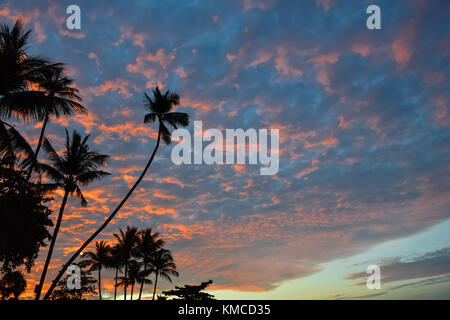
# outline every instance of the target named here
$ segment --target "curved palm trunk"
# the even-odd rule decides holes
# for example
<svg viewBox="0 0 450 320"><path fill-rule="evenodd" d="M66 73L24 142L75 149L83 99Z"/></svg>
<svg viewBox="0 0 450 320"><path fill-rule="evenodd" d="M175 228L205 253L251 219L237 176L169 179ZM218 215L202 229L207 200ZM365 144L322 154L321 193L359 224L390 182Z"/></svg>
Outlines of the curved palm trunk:
<svg viewBox="0 0 450 320"><path fill-rule="evenodd" d="M35 153L36 159L38 155L42 144L46 127L47 124L49 119L48 115L47 115L44 120L43 123L41 130L40 135L38 142L38 144L36 148Z"/></svg>
<svg viewBox="0 0 450 320"><path fill-rule="evenodd" d="M142 180L147 172L155 156L160 143L161 134L161 130L159 127L157 142L153 152L142 173L131 189L129 191L125 197L111 214L105 221L83 244L72 256L66 263L53 281L49 289L44 297L44 300L47 300L50 296L52 292L63 275L65 271L73 262L79 255L102 230L106 227L119 211L131 195Z"/></svg>
<svg viewBox="0 0 450 320"><path fill-rule="evenodd" d="M118 272L118 268L119 270L118 266L116 269L115 278L114 294L114 300L116 300L117 292L117 288Z"/></svg>
<svg viewBox="0 0 450 320"><path fill-rule="evenodd" d="M63 267L56 277L53 281L49 289L44 297L44 300L47 300L66 270L73 262L78 256L90 243L109 223L115 216L119 211L131 195L144 177L148 170L155 156L160 143L161 133L161 124L158 131L158 136L156 145L154 150L151 156L142 173L138 179L122 201L121 201L117 207L105 221L83 244L72 256Z"/></svg>
<svg viewBox="0 0 450 320"><path fill-rule="evenodd" d="M134 287L135 283L133 282L131 286L131 296L130 300L133 300L133 295Z"/></svg>
<svg viewBox="0 0 450 320"><path fill-rule="evenodd" d="M156 299L155 298L156 291L157 285L158 276L158 272L156 272L155 275L155 282L154 287L152 300Z"/></svg>
<svg viewBox="0 0 450 320"><path fill-rule="evenodd" d="M146 259L146 257L144 257L144 269L143 274L144 276L140 284L140 288L138 300L141 300L142 293L145 279L145 276L147 268L147 264L145 263Z"/></svg>
<svg viewBox="0 0 450 320"><path fill-rule="evenodd" d="M98 270L98 279L99 295L99 300L102 300L102 296L101 283L101 265Z"/></svg>
<svg viewBox="0 0 450 320"><path fill-rule="evenodd" d="M56 240L60 227L65 207L68 197L68 191L65 191L64 197L61 205L54 232L51 241L49 249L47 256L41 276L39 285L37 287L35 300L39 300L46 275L53 251Z"/></svg>

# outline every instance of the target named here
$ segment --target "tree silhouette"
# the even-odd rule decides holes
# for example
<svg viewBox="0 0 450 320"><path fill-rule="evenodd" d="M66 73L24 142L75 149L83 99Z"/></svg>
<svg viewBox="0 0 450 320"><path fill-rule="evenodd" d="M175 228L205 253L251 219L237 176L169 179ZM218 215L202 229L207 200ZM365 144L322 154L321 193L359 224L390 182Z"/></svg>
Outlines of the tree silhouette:
<svg viewBox="0 0 450 320"><path fill-rule="evenodd" d="M22 22L19 18L15 23L12 29L6 24L0 26L0 154L3 160L14 161L15 154L17 153L13 146L16 141L10 140L21 135L11 126L4 120L14 117L23 121L38 120L42 115L42 111L45 105L37 96L33 96L33 92L28 90L29 84L35 82L42 74L45 70L58 70L62 68L62 64L49 64L47 61L40 58L28 55L25 50L32 30L24 31ZM51 108L48 112L52 113ZM22 136L20 140L24 140Z"/></svg>
<svg viewBox="0 0 450 320"><path fill-rule="evenodd" d="M8 161L4 162L5 158L0 159L0 262L4 271L10 271L24 264L26 270L30 271L38 254L40 247L45 246L45 240L51 238L47 228L53 224L49 217L52 211L45 205L51 200L49 192L55 185L33 183L28 180L26 171L19 166L17 166L17 162L22 163L19 157L15 157L13 162Z"/></svg>
<svg viewBox="0 0 450 320"><path fill-rule="evenodd" d="M138 233L136 228L130 228L128 225L125 232L119 228L119 234L113 234L118 243L118 253L122 262L122 265L124 265L124 275L123 279L124 291L124 300L126 300L127 296L128 276L128 272L130 260L135 251L137 245L139 240Z"/></svg>
<svg viewBox="0 0 450 320"><path fill-rule="evenodd" d="M214 300L214 296L205 292L201 292L214 282L210 280L206 282L203 282L199 285L185 285L181 287L176 286L175 289L164 291L163 292L164 295L169 297L172 296L177 297L173 300L196 300L194 301L201 300Z"/></svg>
<svg viewBox="0 0 450 320"><path fill-rule="evenodd" d="M83 296L87 296L96 295L95 284L97 282L91 275L90 271L86 270L86 266L84 262L79 262L74 264L80 267L80 282L81 288L77 289L76 288L70 289L67 285L69 274L59 282L56 288L50 297L50 300L84 300Z"/></svg>
<svg viewBox="0 0 450 320"><path fill-rule="evenodd" d="M121 202L105 221L81 246L71 257L66 263L53 281L44 299L47 299L67 268L100 232L106 227L119 211L145 176L158 150L161 137L166 144L170 144L171 140L170 132L166 125L167 124L176 129L180 126L186 127L189 123L189 117L186 113L176 112L170 112L174 106L179 105L179 97L178 95L168 90L162 94L157 86L153 91L153 98L151 98L146 94L144 94L145 100L145 105L149 112L144 118L144 123L151 123L157 121L159 124L158 135L156 145L150 158L140 176Z"/></svg>
<svg viewBox="0 0 450 320"><path fill-rule="evenodd" d="M117 284L120 286L131 285L130 300L133 300L133 296L135 284L140 282L142 280L146 281L147 283L151 283L151 281L146 279L141 279L142 274L141 269L142 263L134 259L128 261L128 270L126 276L122 277L120 277L121 281Z"/></svg>
<svg viewBox="0 0 450 320"><path fill-rule="evenodd" d="M104 241L97 241L95 244L95 252L88 252L83 256L87 257L82 262L88 267L89 267L88 271L98 271L98 282L99 300L102 300L101 277L101 271L103 266L107 266L110 259L111 247Z"/></svg>
<svg viewBox="0 0 450 320"><path fill-rule="evenodd" d="M120 270L120 273L123 266L123 260L120 254L121 253L121 249L119 244L115 244L111 249L111 253L107 266L109 266L107 267L115 270L115 275L114 279L115 283L114 288L114 300L116 300L117 294L118 281L119 277L118 274Z"/></svg>
<svg viewBox="0 0 450 320"><path fill-rule="evenodd" d="M25 31L21 19L17 19L12 29L6 24L0 25L0 96L2 99L0 105L0 117L4 117L8 118L13 115L22 118L28 119L32 118L36 119L43 115L40 112L40 101L37 99L31 100L32 95L26 98L20 94L28 91L30 83L36 83L43 72L49 69L61 69L63 65L59 63L51 64L46 60L35 56L31 56L26 53L26 48L29 41L31 30ZM18 107L14 105L13 101L20 102Z"/></svg>
<svg viewBox="0 0 450 320"><path fill-rule="evenodd" d="M7 271L0 280L0 294L2 300L7 299L12 295L14 299L18 299L20 295L24 292L27 286L23 273L19 271Z"/></svg>
<svg viewBox="0 0 450 320"><path fill-rule="evenodd" d="M66 139L65 148L62 156L58 155L48 140L45 138L43 146L48 155L52 165L40 164L39 168L45 172L49 177L63 188L64 194L56 224L38 287L36 289L36 300L39 300L40 295L52 254L62 220L65 207L69 196L75 194L80 201L82 206L86 206L87 202L81 191L81 187L110 174L98 168L105 164L109 156L92 151L90 151L87 142L89 135L83 138L74 130L71 140L66 129Z"/></svg>
<svg viewBox="0 0 450 320"><path fill-rule="evenodd" d="M160 249L153 254L152 259L153 272L155 273L155 277L153 295L152 300L154 300L156 292L158 277L164 278L170 282L172 282L171 276L179 277L179 275L176 269L176 265L170 251L165 249Z"/></svg>
<svg viewBox="0 0 450 320"><path fill-rule="evenodd" d="M140 277L141 277L139 296L138 300L141 300L144 283L151 283L146 281L146 277L153 271L152 261L152 257L156 251L160 249L164 246L165 242L164 240L160 238L160 234L157 232L152 234L152 229L151 228L147 229L144 229L139 232L139 241L136 252L138 257L142 259L144 269L141 273Z"/></svg>
<svg viewBox="0 0 450 320"><path fill-rule="evenodd" d="M43 122L38 142L35 153L36 157L37 157L42 144L47 123L48 123L50 116L54 116L58 118L61 114L68 115L72 115L74 111L86 113L86 110L80 103L82 99L77 95L79 90L72 86L73 80L64 75L62 69L58 68L45 68L39 75L36 80L40 90L35 92L35 95L40 95L39 99L45 103L42 113L44 114Z"/></svg>

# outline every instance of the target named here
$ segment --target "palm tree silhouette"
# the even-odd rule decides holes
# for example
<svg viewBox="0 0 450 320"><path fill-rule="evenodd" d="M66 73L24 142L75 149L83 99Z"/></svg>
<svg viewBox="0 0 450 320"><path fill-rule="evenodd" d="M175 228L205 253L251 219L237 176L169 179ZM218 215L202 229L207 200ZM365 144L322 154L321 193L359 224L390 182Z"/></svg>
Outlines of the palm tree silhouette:
<svg viewBox="0 0 450 320"><path fill-rule="evenodd" d="M0 97L22 92L28 89L30 83L34 83L42 71L49 68L61 68L63 64L51 64L47 61L39 57L28 55L25 50L32 30L24 31L22 20L18 18L11 30L7 24L0 25ZM36 104L31 104L28 109L20 110L2 109L0 115L9 117L13 114L20 114L23 112L22 116L36 116L38 111L31 108Z"/></svg>
<svg viewBox="0 0 450 320"><path fill-rule="evenodd" d="M82 99L77 95L79 91L73 87L72 88L73 80L65 76L62 69L56 68L47 68L41 72L36 80L41 91L34 93L41 95L41 99L46 102L45 107L42 111L44 115L43 121L37 147L35 153L37 158L43 140L46 127L50 116L58 117L62 114L71 116L74 111L86 113L86 110L80 103Z"/></svg>
<svg viewBox="0 0 450 320"><path fill-rule="evenodd" d="M12 126L3 121L13 116L25 121L42 119L45 109L48 114L53 114L54 110L46 105L42 99L42 95L38 95L35 91L28 91L30 83L35 83L38 79L42 77L42 73L51 70L58 70L62 69L62 63L51 64L45 60L37 57L28 55L25 50L32 30L24 31L22 22L19 18L15 23L12 29L6 24L0 26L0 148L10 159L14 158L14 151L10 139Z"/></svg>
<svg viewBox="0 0 450 320"><path fill-rule="evenodd" d="M117 294L118 278L119 280L118 274L120 270L121 273L123 265L122 263L122 259L120 255L120 246L117 244L111 248L111 254L108 262L107 267L115 270L115 275L114 279L115 283L114 288L114 300L116 300Z"/></svg>
<svg viewBox="0 0 450 320"><path fill-rule="evenodd" d="M118 246L118 252L122 262L124 266L124 277L122 277L124 286L124 299L125 301L127 296L128 276L128 272L130 260L132 256L136 249L139 240L138 236L138 232L136 228L131 228L130 229L129 225L124 233L122 229L118 229L120 234L113 234L116 239L118 243L117 248Z"/></svg>
<svg viewBox="0 0 450 320"><path fill-rule="evenodd" d="M140 287L139 296L138 300L141 300L142 294L143 289L146 278L152 271L151 257L154 255L156 251L160 249L164 246L165 242L164 240L160 238L160 234L157 232L152 234L152 229L150 228L148 229L144 229L139 232L139 243L137 249L137 256L143 259L142 260L144 269L141 273L141 280Z"/></svg>
<svg viewBox="0 0 450 320"><path fill-rule="evenodd" d="M140 176L121 202L105 221L82 245L71 257L66 263L53 281L44 299L48 299L52 291L65 272L67 268L100 232L106 227L119 211L145 176L154 158L159 147L161 137L166 144L171 144L171 135L169 130L166 125L167 124L176 129L180 126L184 127L189 124L189 118L188 114L179 112L170 112L174 106L178 105L180 100L178 95L167 90L163 94L157 86L153 91L153 99L146 94L144 94L145 107L150 111L144 118L144 123L151 123L157 121L159 125L158 135L156 145L150 158Z"/></svg>
<svg viewBox="0 0 450 320"><path fill-rule="evenodd" d="M123 277L121 277L121 281L118 284L119 286L124 285L125 287L131 284L130 300L133 300L134 287L136 283L140 281L141 272L141 268L142 264L136 260L133 259L128 262L128 269L127 274ZM125 299L126 301L126 297L125 295Z"/></svg>
<svg viewBox="0 0 450 320"><path fill-rule="evenodd" d="M98 168L105 164L109 156L105 155L89 150L87 143L89 136L82 138L80 134L74 131L71 140L66 128L66 139L65 148L62 156L58 155L50 143L45 137L43 146L48 155L52 165L40 164L39 168L45 172L50 178L61 186L64 190L64 194L56 224L38 287L36 289L36 295L35 299L39 300L47 271L52 255L57 236L59 231L65 207L69 196L75 194L80 201L82 206L86 206L87 202L81 191L80 186L85 186L96 180L110 174Z"/></svg>
<svg viewBox="0 0 450 320"><path fill-rule="evenodd" d="M98 272L98 280L99 296L99 300L102 300L101 279L101 271L103 266L107 266L110 258L111 251L111 247L104 241L97 241L95 244L95 252L89 252L85 253L86 259L82 261L85 263L87 267L91 267L88 270L89 272L97 270Z"/></svg>
<svg viewBox="0 0 450 320"><path fill-rule="evenodd" d="M176 277L180 276L176 270L176 265L170 251L166 249L161 249L154 253L152 259L153 271L155 274L155 278L153 294L152 300L154 300L156 292L158 277L162 277L172 283L171 275Z"/></svg>

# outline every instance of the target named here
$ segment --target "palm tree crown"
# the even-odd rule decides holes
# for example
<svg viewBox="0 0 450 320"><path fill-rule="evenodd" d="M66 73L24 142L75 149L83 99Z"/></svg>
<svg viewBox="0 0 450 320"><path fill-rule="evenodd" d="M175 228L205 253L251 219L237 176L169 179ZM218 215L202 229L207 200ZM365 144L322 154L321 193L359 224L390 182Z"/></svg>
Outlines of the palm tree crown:
<svg viewBox="0 0 450 320"><path fill-rule="evenodd" d="M160 234L157 232L152 234L152 229L151 228L147 229L144 229L139 232L139 243L137 247L137 256L142 259L142 263L144 267L144 270L142 270L140 276L141 284L139 294L139 300L141 300L143 289L144 283L149 283L146 278L153 270L152 262L152 258L157 251L163 248L165 244L164 240L160 238Z"/></svg>
<svg viewBox="0 0 450 320"><path fill-rule="evenodd" d="M45 137L43 146L48 155L52 165L40 164L41 167L48 176L63 187L70 195L75 193L77 198L80 200L82 206L86 206L87 202L81 191L80 186L87 185L94 181L110 174L110 173L100 170L99 167L105 164L109 156L105 155L89 150L87 143L89 135L82 138L80 134L74 131L71 140L66 128L66 140L65 147L62 157L58 154L47 139Z"/></svg>
<svg viewBox="0 0 450 320"><path fill-rule="evenodd" d="M153 271L155 274L154 290L153 295L153 300L154 300L156 292L158 278L159 276L171 282L172 282L171 276L179 277L179 275L176 269L176 265L170 250L164 249L160 249L153 255L152 259Z"/></svg>
<svg viewBox="0 0 450 320"><path fill-rule="evenodd" d="M74 111L86 113L86 110L80 103L82 99L78 95L79 90L73 87L73 80L64 75L62 69L58 68L47 68L41 72L37 80L40 91L31 92L34 100L39 101L43 105L41 109L43 123L37 147L35 153L38 154L42 143L46 126L50 116L58 117L62 114L69 116L73 114ZM22 96L26 94L23 92Z"/></svg>
<svg viewBox="0 0 450 320"><path fill-rule="evenodd" d="M118 229L120 234L113 234L117 241L118 252L124 266L124 298L126 301L128 283L127 276L128 278L129 260L135 252L139 240L137 228L130 228L128 225L125 233L122 229Z"/></svg>
<svg viewBox="0 0 450 320"><path fill-rule="evenodd" d="M107 266L110 260L111 251L111 247L104 241L97 241L95 244L95 252L87 252L85 255L86 258L83 261L84 264L89 267L88 271L98 271L98 281L99 295L99 299L102 300L101 279L101 271L103 266Z"/></svg>
<svg viewBox="0 0 450 320"><path fill-rule="evenodd" d="M21 90L25 90L28 86L29 82L33 80L37 74L34 72L48 63L46 61L40 58L27 55L25 50L32 30L24 31L22 22L19 18L15 23L12 29L6 24L0 26L0 95L2 96Z"/></svg>
<svg viewBox="0 0 450 320"><path fill-rule="evenodd" d="M171 144L171 134L166 125L167 123L176 129L180 126L186 127L189 123L189 118L186 113L176 112L170 112L174 106L179 104L180 100L179 96L175 93L173 93L168 90L163 93L162 94L158 86L153 91L153 98L150 97L144 92L145 104L146 108L151 112L144 116L144 123L148 123L155 122L158 118L160 127L159 129L161 133L163 141L167 144Z"/></svg>
<svg viewBox="0 0 450 320"><path fill-rule="evenodd" d="M7 24L0 26L0 118L5 119L15 116L23 120L43 120L49 108L47 101L43 100L44 96L41 92L30 90L30 84L37 83L43 78L43 73L48 72L62 70L64 64L56 63L51 64L42 58L27 55L26 49L31 30L24 31L22 21L18 19L11 30Z"/></svg>

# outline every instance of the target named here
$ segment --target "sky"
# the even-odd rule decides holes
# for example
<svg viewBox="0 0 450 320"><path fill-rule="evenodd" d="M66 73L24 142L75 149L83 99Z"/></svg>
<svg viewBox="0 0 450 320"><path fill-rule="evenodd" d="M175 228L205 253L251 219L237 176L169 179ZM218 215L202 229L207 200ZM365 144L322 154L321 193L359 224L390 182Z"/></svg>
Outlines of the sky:
<svg viewBox="0 0 450 320"><path fill-rule="evenodd" d="M90 148L112 156L106 168L112 175L83 189L89 205L83 209L74 197L69 200L47 281L117 205L141 172L154 147L157 130L155 125L144 124L143 94L157 85L180 94L181 102L176 110L190 114L191 124L187 129L193 133L193 121L203 121L203 129L280 129L279 172L273 176L261 176L258 165L175 165L170 158L173 145L161 147L147 177L107 229L96 240L112 241L112 234L128 225L160 232L173 252L181 276L172 283L161 281L161 290L182 284L213 280L212 294L224 299L450 299L450 117L448 80L450 76L450 5L449 1L323 0L295 1L268 0L192 1L2 1L0 5L0 22L11 24L19 16L32 31L29 53L67 64L67 74L74 79L89 113L51 120L45 134L59 151L64 143L64 127L90 135ZM66 8L73 3L81 8L81 30L66 29ZM381 8L381 30L368 30L366 8L373 3ZM381 290L368 290L366 268L375 264L381 266ZM47 252L42 248L36 266L28 277L27 297L31 297ZM33 145L38 139L41 123L16 124ZM110 297L113 290L112 275L104 276L104 297ZM51 206L57 211L61 199L60 191Z"/></svg>

